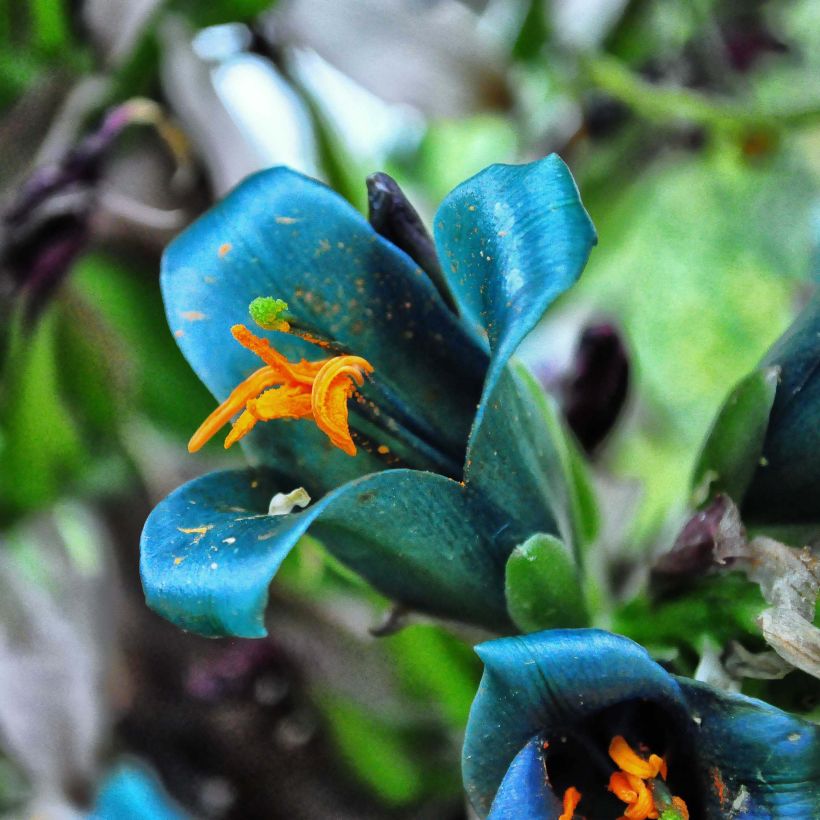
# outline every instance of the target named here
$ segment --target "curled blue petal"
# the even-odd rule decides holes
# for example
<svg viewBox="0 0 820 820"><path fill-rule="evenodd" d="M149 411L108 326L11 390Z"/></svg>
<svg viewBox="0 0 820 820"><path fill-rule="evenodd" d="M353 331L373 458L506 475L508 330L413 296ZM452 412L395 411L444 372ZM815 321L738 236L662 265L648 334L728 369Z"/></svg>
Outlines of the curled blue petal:
<svg viewBox="0 0 820 820"><path fill-rule="evenodd" d="M697 727L697 766L709 781L713 806L724 816L736 805L734 817L744 820L767 820L771 818L808 818L820 815L820 728L792 716L762 701L740 695L729 695L693 681L679 679L691 716Z"/></svg>
<svg viewBox="0 0 820 820"><path fill-rule="evenodd" d="M551 303L577 280L597 239L593 226L582 204L574 181L564 162L555 153L539 161L524 165L493 165L458 186L443 201L434 219L435 238L445 276L463 316L488 338L492 359L484 391L490 392L501 371L526 334L535 326Z"/></svg>
<svg viewBox="0 0 820 820"><path fill-rule="evenodd" d="M459 483L435 474L406 470L385 471L350 482L300 512L277 516L267 515L269 501L275 492L293 490L271 472L250 470L209 474L179 488L155 508L145 525L141 543L141 576L148 606L181 627L205 635L265 636L264 617L269 585L285 557L310 526L336 557L389 597L416 609L501 630L510 629L503 593L504 552L493 539L507 515Z"/></svg>
<svg viewBox="0 0 820 820"><path fill-rule="evenodd" d="M669 778L683 784L691 815L717 819L729 816L759 819L813 817L820 806L820 728L747 696L723 694L693 681L672 676L650 658L645 650L628 639L594 629L553 631L489 642L477 648L486 669L470 713L463 752L463 771L466 791L480 815L485 816L512 760L535 734L552 746L572 740L577 758L572 777L586 776L597 755L603 762L600 792L606 800L606 746L613 735L647 732L646 715L650 720L649 731L662 730L669 743ZM592 804L593 793L582 787L580 813L607 816Z"/></svg>
<svg viewBox="0 0 820 820"><path fill-rule="evenodd" d="M625 701L649 700L668 710L673 720L684 720L684 703L677 682L652 660L644 649L630 640L599 630L558 630L496 640L478 646L476 650L485 665L485 672L471 710L464 743L462 766L466 791L475 808L486 813L510 763L529 738L539 733L549 742L571 725L581 722L589 715Z"/></svg>
<svg viewBox="0 0 820 820"><path fill-rule="evenodd" d="M531 820L555 820L561 814L562 805L547 783L541 737L535 737L528 742L516 756L507 771L493 802L488 820L520 820L525 817Z"/></svg>

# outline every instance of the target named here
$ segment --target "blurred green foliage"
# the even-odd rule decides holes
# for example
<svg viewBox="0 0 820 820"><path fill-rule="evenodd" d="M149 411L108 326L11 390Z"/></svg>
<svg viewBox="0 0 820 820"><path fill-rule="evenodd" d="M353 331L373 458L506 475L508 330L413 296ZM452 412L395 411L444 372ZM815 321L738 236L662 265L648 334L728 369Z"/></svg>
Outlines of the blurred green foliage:
<svg viewBox="0 0 820 820"><path fill-rule="evenodd" d="M385 165L428 217L448 190L490 163L523 161L556 149L569 161L598 232L599 244L580 283L557 306L563 317L605 315L624 329L633 362L634 379L628 412L597 460L597 469L609 478L639 481L642 498L635 518L624 521L615 557L645 569L652 551L668 546L669 524L685 508L701 443L730 388L749 372L790 321L816 265L820 124L820 22L814 1L744 3L727 0L628 2L602 32L590 20L585 44L574 43L555 21L554 3L523 2L501 50L510 96L450 117L426 116L418 143L370 160L353 151L318 100L287 70L286 43L269 43L256 25L254 45L295 89L306 106L324 178L363 211L366 207L365 175ZM133 426L148 427L186 467L184 443L214 402L182 358L166 323L158 286L156 248L141 251L109 240L92 243L73 266L58 297L32 326L14 317L5 329L0 394L0 525L6 531L16 520L78 495L97 500L115 492L138 495L150 479L134 458ZM440 626L414 624L367 648L387 660L405 712L369 707L328 687L314 693L338 749L358 782L394 809L433 797L458 796L458 742L481 671L469 641ZM174 12L194 29L231 21L251 22L274 5L270 0L167 0L157 5L129 51L113 66L100 59L69 0L0 0L0 107L9 122L17 105L51 82L71 86L96 71L106 74L107 91L85 119L90 124L104 105L141 93L162 99L160 22ZM640 596L615 612L612 626L670 659L678 672L694 672L704 641L744 640L752 650L762 648L755 619L764 605L757 587L733 573L702 579L683 595L652 603ZM354 601L377 623L389 606L306 537L285 563L278 582L285 594L327 606ZM558 580L540 569L554 561L558 549L517 557L540 571L519 578L521 627L545 625L553 614L537 595ZM747 685L745 690L795 709L807 687L792 674L779 688L766 681ZM15 767L0 759L0 807L23 790ZM604 600L594 581L583 591L587 604L600 609ZM764 35L783 45L755 53ZM3 179L19 178L24 168L3 168ZM589 541L599 532L588 513ZM593 504L583 493L578 502L589 513Z"/></svg>

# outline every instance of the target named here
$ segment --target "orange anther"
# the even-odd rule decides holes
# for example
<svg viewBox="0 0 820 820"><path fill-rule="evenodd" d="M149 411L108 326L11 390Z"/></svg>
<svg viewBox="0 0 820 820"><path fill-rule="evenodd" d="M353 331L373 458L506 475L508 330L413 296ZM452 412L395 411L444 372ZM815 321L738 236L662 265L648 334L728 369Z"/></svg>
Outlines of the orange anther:
<svg viewBox="0 0 820 820"><path fill-rule="evenodd" d="M647 761L634 752L625 739L621 736L615 736L611 742L609 749L609 754L613 761L624 771L644 779L656 777L665 765L663 759L657 755L651 755Z"/></svg>
<svg viewBox="0 0 820 820"><path fill-rule="evenodd" d="M660 773L664 781L667 776L667 765L665 759L652 753L645 759L637 755L622 736L615 736L609 746L609 755L621 770L612 774L609 783L609 790L622 801L628 804L623 816L628 820L652 820L659 817L659 809L655 799L655 791L659 792L659 799L663 807L670 807L670 798L667 788L656 779ZM671 806L677 810L683 820L688 820L688 812L684 801L678 797L671 797Z"/></svg>
<svg viewBox="0 0 820 820"><path fill-rule="evenodd" d="M362 385L365 374L372 372L372 365L364 359L356 356L340 356L327 361L316 376L311 395L311 406L315 423L330 439L332 443L351 456L357 453L349 431L347 402L357 387Z"/></svg>

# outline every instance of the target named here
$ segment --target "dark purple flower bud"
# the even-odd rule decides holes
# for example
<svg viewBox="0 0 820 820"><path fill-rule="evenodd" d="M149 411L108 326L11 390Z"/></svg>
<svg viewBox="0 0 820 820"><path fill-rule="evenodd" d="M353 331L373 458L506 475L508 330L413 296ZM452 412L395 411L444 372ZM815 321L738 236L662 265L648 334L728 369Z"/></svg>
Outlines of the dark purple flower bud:
<svg viewBox="0 0 820 820"><path fill-rule="evenodd" d="M685 525L678 536L671 550L660 557L653 568L653 574L664 576L700 576L715 565L714 550L718 543L725 518L731 503L725 495L718 495L708 507L696 513Z"/></svg>
<svg viewBox="0 0 820 820"><path fill-rule="evenodd" d="M749 72L762 58L775 53L782 54L788 51L787 45L779 39L759 21L749 21L744 24L739 22L723 31L723 40L729 61L733 68L740 73Z"/></svg>
<svg viewBox="0 0 820 820"><path fill-rule="evenodd" d="M86 245L90 234L90 222L96 202L96 189L104 169L104 162L116 138L132 123L154 124L174 150L176 138L157 105L149 100L135 99L118 106L107 113L98 129L84 137L56 163L36 168L19 187L13 199L0 215L0 271L10 283L12 291L25 296L27 318L33 319L62 281L76 257Z"/></svg>
<svg viewBox="0 0 820 820"><path fill-rule="evenodd" d="M616 422L627 398L629 384L630 368L628 356L620 335L613 325L605 322L586 327L582 334L570 369L562 381L561 394L563 410L569 426L586 452L591 454L605 438Z"/></svg>
<svg viewBox="0 0 820 820"><path fill-rule="evenodd" d="M457 312L456 306L442 273L434 242L418 213L393 178L382 171L371 175L367 178L369 221L376 232L405 252L424 270L433 282L444 300L453 311Z"/></svg>

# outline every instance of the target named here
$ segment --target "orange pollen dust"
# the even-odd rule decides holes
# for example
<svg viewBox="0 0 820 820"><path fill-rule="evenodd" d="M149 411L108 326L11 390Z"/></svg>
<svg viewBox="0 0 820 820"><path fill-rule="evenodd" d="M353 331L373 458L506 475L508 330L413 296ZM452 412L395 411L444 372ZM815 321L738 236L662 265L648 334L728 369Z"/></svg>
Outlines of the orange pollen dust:
<svg viewBox="0 0 820 820"><path fill-rule="evenodd" d="M667 767L665 759L652 753L646 759L636 753L622 736L615 736L609 745L609 755L620 769L611 775L608 787L613 794L627 805L623 815L619 820L654 820L660 816L661 811L674 811L681 820L689 820L689 813L685 802L679 797L670 795L665 785L655 781L660 776L664 782L667 776ZM563 811L558 820L571 820L583 795L574 787L569 787L563 794Z"/></svg>
<svg viewBox="0 0 820 820"><path fill-rule="evenodd" d="M342 355L314 362L303 360L293 363L276 351L267 340L257 337L243 325L234 325L231 329L233 336L241 345L255 353L265 363L262 367L243 380L203 422L188 442L188 452L196 452L235 416L239 414L225 440L226 449L249 432L257 422L285 418L313 420L335 446L352 456L356 455L356 447L350 434L347 403L366 376L374 371L369 361L357 356Z"/></svg>

